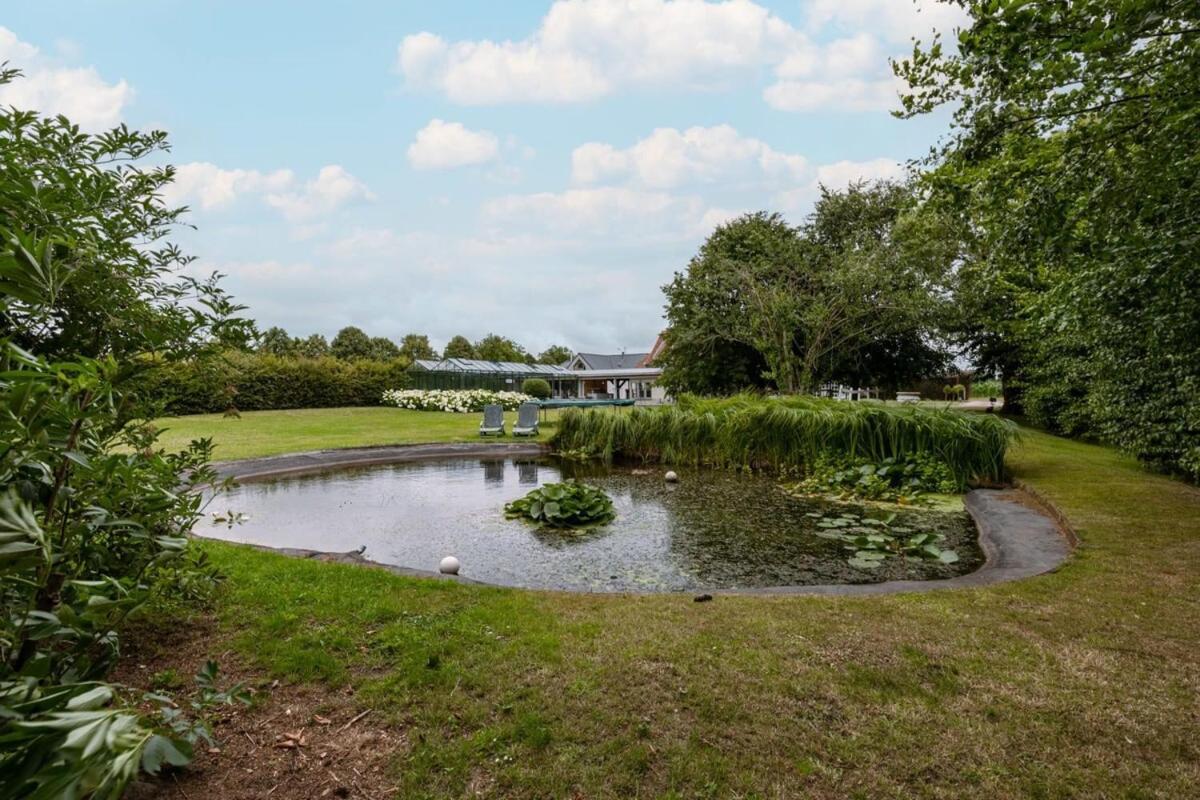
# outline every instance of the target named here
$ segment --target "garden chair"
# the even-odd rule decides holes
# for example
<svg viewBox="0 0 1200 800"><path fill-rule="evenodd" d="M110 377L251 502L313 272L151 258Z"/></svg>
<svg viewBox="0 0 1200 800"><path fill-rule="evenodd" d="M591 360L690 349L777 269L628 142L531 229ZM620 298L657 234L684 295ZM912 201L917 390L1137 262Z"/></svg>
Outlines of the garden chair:
<svg viewBox="0 0 1200 800"><path fill-rule="evenodd" d="M484 417L480 424L479 431L480 436L494 435L505 436L505 425L502 405L495 404L489 404L484 406Z"/></svg>
<svg viewBox="0 0 1200 800"><path fill-rule="evenodd" d="M518 418L513 430L513 436L536 436L539 432L539 419L538 421L539 407L537 403L527 402L520 405L518 411Z"/></svg>

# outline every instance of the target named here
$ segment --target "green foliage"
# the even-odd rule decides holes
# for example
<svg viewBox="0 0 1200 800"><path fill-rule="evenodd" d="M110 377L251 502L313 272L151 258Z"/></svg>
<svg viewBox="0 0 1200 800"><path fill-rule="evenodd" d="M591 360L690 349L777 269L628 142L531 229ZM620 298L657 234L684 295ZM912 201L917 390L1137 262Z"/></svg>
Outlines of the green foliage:
<svg viewBox="0 0 1200 800"><path fill-rule="evenodd" d="M317 334L313 334L302 340L298 339L294 340L294 356L313 359L325 357L330 355L330 347L324 336Z"/></svg>
<svg viewBox="0 0 1200 800"><path fill-rule="evenodd" d="M957 334L980 365L1003 376L1006 407L1056 431L1103 437L1152 464L1200 477L1200 283L1195 275L1200 253L1200 88L1200 5L1172 0L1084 0L1068 3L1031 3L1018 0L968 0L962 4L970 17L953 48L922 47L896 69L911 85L903 114L920 115L947 103L954 109L953 133L932 159L926 181L930 202L957 219L963 251L956 279Z"/></svg>
<svg viewBox="0 0 1200 800"><path fill-rule="evenodd" d="M442 355L443 358L456 358L473 359L477 357L474 345L465 337L461 335L456 335L449 340L444 349Z"/></svg>
<svg viewBox="0 0 1200 800"><path fill-rule="evenodd" d="M338 331L330 344L330 353L333 357L345 360L364 359L371 358L374 351L371 338L360 328L353 326L347 326Z"/></svg>
<svg viewBox="0 0 1200 800"><path fill-rule="evenodd" d="M891 457L875 462L869 460L827 456L818 458L808 470L805 480L796 487L800 491L812 494L833 494L843 499L858 498L895 501L902 503L920 502L922 494L929 493L951 494L959 490L959 485L950 469L943 463L928 454L920 453L900 459Z"/></svg>
<svg viewBox="0 0 1200 800"><path fill-rule="evenodd" d="M541 353L538 357L537 362L542 364L553 365L561 365L567 362L573 357L574 353L570 348L560 345L552 345Z"/></svg>
<svg viewBox="0 0 1200 800"><path fill-rule="evenodd" d="M432 347L427 336L422 334L411 333L404 336L400 349L400 355L410 362L420 359L436 359L436 352Z"/></svg>
<svg viewBox="0 0 1200 800"><path fill-rule="evenodd" d="M552 393L552 388L547 380L540 378L529 378L522 381L521 392L538 399L546 399L551 397Z"/></svg>
<svg viewBox="0 0 1200 800"><path fill-rule="evenodd" d="M991 379L973 381L970 388L970 396L977 399L994 398L998 399L1002 397L1002 388L999 380Z"/></svg>
<svg viewBox="0 0 1200 800"><path fill-rule="evenodd" d="M202 489L217 483L208 462L210 443L201 440L174 454L156 447L155 432L143 422L149 409L131 388L152 364L202 356L217 343L243 341L251 330L213 281L199 283L177 274L190 260L163 239L180 212L164 208L159 197L174 172L169 168L142 168L137 161L166 149L165 135L119 129L95 136L82 133L62 117L49 118L0 108L0 381L0 615L0 768L6 797L117 797L137 770L187 762L188 741L121 706L114 689L103 682L118 656L121 625L153 601L198 602L211 590L217 575L189 544L188 533L202 510ZM0 85L16 75L0 70Z"/></svg>
<svg viewBox="0 0 1200 800"><path fill-rule="evenodd" d="M400 349L396 344L386 337L371 337L369 341L369 349L367 354L367 358L379 361L389 361L397 359L401 357Z"/></svg>
<svg viewBox="0 0 1200 800"><path fill-rule="evenodd" d="M512 340L496 334L489 334L474 344L475 358L491 361L497 361L527 363L533 363L534 359L518 344Z"/></svg>
<svg viewBox="0 0 1200 800"><path fill-rule="evenodd" d="M292 356L296 354L298 347L298 342L289 335L283 328L275 326L270 328L262 334L258 341L257 352L284 357Z"/></svg>
<svg viewBox="0 0 1200 800"><path fill-rule="evenodd" d="M559 528L590 528L609 523L615 516L612 501L600 488L570 480L559 483L547 484L506 505L505 512L508 517L527 519L544 527Z"/></svg>
<svg viewBox="0 0 1200 800"><path fill-rule="evenodd" d="M227 351L219 356L178 362L159 362L140 379L141 395L160 402L162 414L177 415L226 411L231 390L234 405L241 411L281 409L380 405L383 392L406 385L406 362L401 359L382 361L362 359L346 360L329 357L315 358L292 358Z"/></svg>
<svg viewBox="0 0 1200 800"><path fill-rule="evenodd" d="M805 226L790 228L778 214L752 213L717 228L686 268L666 288L668 322L663 381L672 391L721 392L769 383L786 392L810 391L827 378L893 386L941 366L946 359L932 344L927 320L936 317L940 301L934 288L942 282L956 253L939 216L917 212L905 186L881 182L873 186L854 185L839 193L825 190Z"/></svg>
<svg viewBox="0 0 1200 800"><path fill-rule="evenodd" d="M941 543L945 538L944 534L921 532L909 527L893 525L895 514L880 519L847 514L839 517L823 517L816 524L821 530L816 535L842 542L846 550L852 553L846 560L850 565L862 570L872 570L881 568L888 557L935 559L947 564L958 562L960 557L954 550L941 548Z"/></svg>
<svg viewBox="0 0 1200 800"><path fill-rule="evenodd" d="M558 449L589 450L605 458L624 457L675 463L704 464L735 467L758 466L807 472L823 458L851 458L880 463L890 458L902 461L923 455L946 465L958 490L974 480L994 481L1003 478L1005 450L1015 435L1015 426L992 415L970 414L956 411L865 402L842 402L802 396L767 398L744 395L722 399L679 397L675 406L633 409L618 413L604 409L569 409L561 415L553 442Z"/></svg>

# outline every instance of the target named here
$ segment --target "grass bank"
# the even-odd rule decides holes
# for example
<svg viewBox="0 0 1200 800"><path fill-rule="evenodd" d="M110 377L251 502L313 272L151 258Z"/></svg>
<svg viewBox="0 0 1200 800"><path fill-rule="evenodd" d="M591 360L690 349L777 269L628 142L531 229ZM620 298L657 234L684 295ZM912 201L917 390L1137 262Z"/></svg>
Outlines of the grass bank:
<svg viewBox="0 0 1200 800"><path fill-rule="evenodd" d="M230 460L329 448L426 442L464 441L478 439L478 426L482 414L461 414L380 407L352 407L348 408L308 409L244 412L238 417L211 414L163 418L154 423L163 431L159 444L168 449L180 449L193 439L210 438L215 442L215 460ZM539 438L546 439L553 430L557 412L549 411ZM508 432L516 421L516 412L506 412L505 417Z"/></svg>
<svg viewBox="0 0 1200 800"><path fill-rule="evenodd" d="M374 745L394 797L933 798L1166 798L1193 796L1200 781L1200 708L1200 490L1143 471L1111 450L1031 432L1009 454L1013 470L1061 508L1083 540L1077 555L1055 574L984 589L872 598L722 597L703 605L686 596L600 596L526 592L401 578L383 572L297 560L219 543L203 545L229 578L200 645L237 662L265 686L281 680L262 713L272 726L321 726L283 716L297 691L330 698L322 710L350 701L381 728ZM186 784L188 796L200 796L214 780L240 782L258 762L229 764L217 756ZM299 441L297 450L329 445L319 439ZM266 746L246 758L282 752ZM311 786L330 778L317 768Z"/></svg>

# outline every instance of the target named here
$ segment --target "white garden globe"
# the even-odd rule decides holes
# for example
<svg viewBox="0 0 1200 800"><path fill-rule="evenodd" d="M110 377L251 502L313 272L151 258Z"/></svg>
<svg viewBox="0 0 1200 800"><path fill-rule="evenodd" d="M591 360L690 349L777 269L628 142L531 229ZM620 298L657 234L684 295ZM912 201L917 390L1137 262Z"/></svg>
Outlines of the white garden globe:
<svg viewBox="0 0 1200 800"><path fill-rule="evenodd" d="M672 471L667 471L664 476L664 479L669 483L674 483L678 482L678 476L676 472Z"/></svg>
<svg viewBox="0 0 1200 800"><path fill-rule="evenodd" d="M441 560L439 567L441 573L446 574L457 575L461 567L459 560L453 556L447 556Z"/></svg>

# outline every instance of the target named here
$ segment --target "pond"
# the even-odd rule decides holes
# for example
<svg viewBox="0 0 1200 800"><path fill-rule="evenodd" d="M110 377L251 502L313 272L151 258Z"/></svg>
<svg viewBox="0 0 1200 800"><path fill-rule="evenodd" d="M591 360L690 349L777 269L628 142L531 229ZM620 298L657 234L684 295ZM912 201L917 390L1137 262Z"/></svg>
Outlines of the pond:
<svg viewBox="0 0 1200 800"><path fill-rule="evenodd" d="M583 591L680 591L943 578L974 571L984 561L968 514L903 511L891 523L894 528L943 534L942 547L954 549L961 559L951 565L932 559L889 557L878 570L851 567L844 543L827 537L831 520L858 527L862 520L887 518L887 510L790 497L769 477L718 470L681 470L678 484L666 484L659 468L606 467L540 459L453 459L345 469L243 484L220 498L211 508L244 513L249 519L231 528L215 523L197 528L205 536L274 547L343 552L365 547L365 559L434 572L443 556L454 555L462 562L462 576L498 585ZM617 515L612 523L585 533L541 530L504 516L503 505L540 485L574 477L602 488L612 497Z"/></svg>

